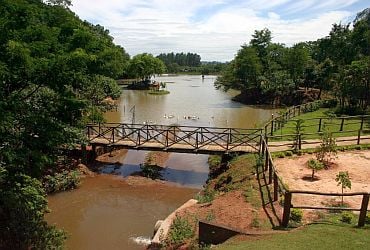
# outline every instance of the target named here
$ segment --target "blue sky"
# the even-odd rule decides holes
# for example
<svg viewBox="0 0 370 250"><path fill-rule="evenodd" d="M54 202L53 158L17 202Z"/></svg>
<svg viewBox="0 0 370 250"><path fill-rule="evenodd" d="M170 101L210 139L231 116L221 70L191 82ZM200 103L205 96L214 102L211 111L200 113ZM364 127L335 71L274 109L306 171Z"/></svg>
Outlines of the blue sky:
<svg viewBox="0 0 370 250"><path fill-rule="evenodd" d="M357 12L370 7L370 0L246 0L242 1L222 0L107 0L72 0L73 5L71 9L81 18L93 23L102 25L110 30L116 44L122 45L131 56L140 53L146 52L156 55L160 53L177 52L191 52L200 54L203 61L228 61L232 59L242 44L248 43L254 31L267 27L272 31L273 41L290 45L302 41L315 40L328 34L333 23L346 23L353 20Z"/></svg>

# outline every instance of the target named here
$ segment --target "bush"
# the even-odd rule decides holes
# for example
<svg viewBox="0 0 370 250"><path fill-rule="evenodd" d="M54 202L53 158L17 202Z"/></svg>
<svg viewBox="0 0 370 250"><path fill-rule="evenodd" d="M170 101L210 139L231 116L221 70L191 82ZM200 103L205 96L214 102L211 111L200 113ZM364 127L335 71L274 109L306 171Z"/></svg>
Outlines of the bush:
<svg viewBox="0 0 370 250"><path fill-rule="evenodd" d="M172 244L181 244L185 242L185 240L189 239L194 236L194 231L188 220L180 217L176 215L176 217L172 223L168 236L169 243Z"/></svg>
<svg viewBox="0 0 370 250"><path fill-rule="evenodd" d="M365 219L365 224L369 224L370 226L370 214L368 214Z"/></svg>
<svg viewBox="0 0 370 250"><path fill-rule="evenodd" d="M337 106L338 102L336 99L332 99L330 100L324 100L322 103L322 107L325 108L333 108Z"/></svg>
<svg viewBox="0 0 370 250"><path fill-rule="evenodd" d="M49 226L44 219L44 214L48 212L46 194L43 189L41 184L38 180L26 175L20 174L13 175L6 173L0 173L0 244L0 249L61 249L66 238L66 234L61 230L56 229L54 226Z"/></svg>
<svg viewBox="0 0 370 250"><path fill-rule="evenodd" d="M214 191L210 191L206 190L201 194L200 193L196 194L195 199L199 201L197 202L201 204L204 203L208 203L213 201L215 196L215 192Z"/></svg>
<svg viewBox="0 0 370 250"><path fill-rule="evenodd" d="M293 152L291 151L286 151L285 154L285 156L293 156Z"/></svg>
<svg viewBox="0 0 370 250"><path fill-rule="evenodd" d="M291 210L290 219L293 221L297 223L300 223L301 222L303 217L303 213L301 209L294 208Z"/></svg>
<svg viewBox="0 0 370 250"><path fill-rule="evenodd" d="M77 188L80 182L80 172L77 170L70 171L66 170L62 171L64 172L53 174L55 175L47 175L44 177L43 184L44 188L47 193L51 193L68 190L72 189Z"/></svg>
<svg viewBox="0 0 370 250"><path fill-rule="evenodd" d="M342 222L350 224L351 223L353 218L353 214L349 212L342 212L341 215L341 219L340 219Z"/></svg>
<svg viewBox="0 0 370 250"><path fill-rule="evenodd" d="M157 165L153 165L145 163L144 164L140 164L140 168L144 177L150 178L154 180L155 179L162 179L162 175L161 172L163 168Z"/></svg>

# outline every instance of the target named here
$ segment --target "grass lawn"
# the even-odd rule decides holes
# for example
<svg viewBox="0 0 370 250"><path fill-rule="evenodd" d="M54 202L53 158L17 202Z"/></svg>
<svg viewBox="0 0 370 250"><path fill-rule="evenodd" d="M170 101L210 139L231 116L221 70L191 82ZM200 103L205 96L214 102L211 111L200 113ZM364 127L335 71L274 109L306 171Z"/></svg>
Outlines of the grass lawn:
<svg viewBox="0 0 370 250"><path fill-rule="evenodd" d="M361 229L351 226L335 224L314 224L286 233L266 236L253 240L228 242L216 248L217 249L228 249L232 250L243 249L310 249L370 249L370 232L369 228L365 228Z"/></svg>
<svg viewBox="0 0 370 250"><path fill-rule="evenodd" d="M165 95L171 93L169 91L165 90L154 91L150 90L148 93L148 94L153 95Z"/></svg>
<svg viewBox="0 0 370 250"><path fill-rule="evenodd" d="M322 131L324 124L333 132L334 137L345 136L357 136L358 131L361 125L361 119L357 118L349 119L345 119L343 125L343 131L340 131L342 120L341 118L334 118L330 119L329 115L326 113L330 110L322 108L316 111L303 114L292 119L285 124L283 128L278 130L274 132L274 136L277 136L270 139L274 141L279 140L287 141L285 140L293 140L291 135L296 133L295 129L296 125L296 121L299 119L303 119L302 130L301 134L308 134L301 137L304 139L315 139L320 137L319 133L320 122L320 118L323 118L321 123L321 127L320 131ZM370 130L370 118L367 118L364 122L363 126L363 130Z"/></svg>

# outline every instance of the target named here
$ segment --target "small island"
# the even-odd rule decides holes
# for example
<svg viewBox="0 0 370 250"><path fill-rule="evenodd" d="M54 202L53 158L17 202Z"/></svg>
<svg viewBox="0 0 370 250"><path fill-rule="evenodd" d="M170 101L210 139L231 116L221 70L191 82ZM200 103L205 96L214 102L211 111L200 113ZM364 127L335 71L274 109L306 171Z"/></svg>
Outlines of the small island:
<svg viewBox="0 0 370 250"><path fill-rule="evenodd" d="M153 95L166 95L170 93L167 89L166 91L166 84L167 83L163 82L152 81L150 85L149 86L149 90L148 94Z"/></svg>

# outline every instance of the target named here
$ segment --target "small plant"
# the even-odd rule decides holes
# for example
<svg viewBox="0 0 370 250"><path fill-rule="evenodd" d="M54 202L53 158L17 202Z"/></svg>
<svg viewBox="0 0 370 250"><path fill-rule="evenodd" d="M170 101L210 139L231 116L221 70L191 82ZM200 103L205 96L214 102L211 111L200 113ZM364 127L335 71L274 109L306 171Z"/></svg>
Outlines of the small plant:
<svg viewBox="0 0 370 250"><path fill-rule="evenodd" d="M155 165L153 165L145 163L144 164L140 164L140 168L143 176L148 178L155 179L162 179L162 173L161 175L162 167Z"/></svg>
<svg viewBox="0 0 370 250"><path fill-rule="evenodd" d="M312 174L311 178L312 182L314 180L314 176L315 172L324 168L324 165L320 162L314 159L310 159L308 162L308 167L312 170Z"/></svg>
<svg viewBox="0 0 370 250"><path fill-rule="evenodd" d="M211 211L207 213L205 220L208 222L212 222L215 218L215 215L213 210L211 210Z"/></svg>
<svg viewBox="0 0 370 250"><path fill-rule="evenodd" d="M336 158L337 154L336 146L336 141L331 132L326 126L324 126L322 135L321 136L321 143L316 152L316 159L323 164L325 168L328 168L331 161L332 161Z"/></svg>
<svg viewBox="0 0 370 250"><path fill-rule="evenodd" d="M261 227L261 223L257 217L255 217L252 219L251 226L251 227L256 228L260 228Z"/></svg>
<svg viewBox="0 0 370 250"><path fill-rule="evenodd" d="M293 156L293 152L291 151L286 151L285 154L285 156Z"/></svg>
<svg viewBox="0 0 370 250"><path fill-rule="evenodd" d="M177 216L177 214L170 228L168 239L170 244L181 244L185 242L185 240L189 239L194 236L194 231L192 226L190 224L187 219Z"/></svg>
<svg viewBox="0 0 370 250"><path fill-rule="evenodd" d="M297 223L300 223L301 222L303 217L303 213L301 209L295 208L294 208L291 210L290 219L293 221Z"/></svg>
<svg viewBox="0 0 370 250"><path fill-rule="evenodd" d="M350 212L343 212L341 213L341 217L340 219L342 222L350 224L351 223L353 218L353 214Z"/></svg>
<svg viewBox="0 0 370 250"><path fill-rule="evenodd" d="M213 201L215 196L215 192L213 191L208 191L207 189L205 190L201 193L196 194L195 199L199 201L197 202L201 204L205 203L208 203Z"/></svg>
<svg viewBox="0 0 370 250"><path fill-rule="evenodd" d="M335 179L338 184L336 185L341 186L342 195L344 193L344 189L348 188L351 189L351 181L349 176L348 171L341 171L336 175L336 179ZM342 197L341 195L341 199L342 207L344 204L343 195Z"/></svg>
<svg viewBox="0 0 370 250"><path fill-rule="evenodd" d="M370 226L370 214L368 214L365 219L365 224L369 224Z"/></svg>

